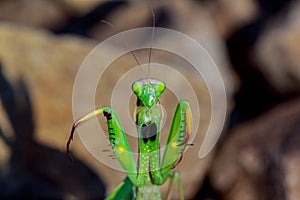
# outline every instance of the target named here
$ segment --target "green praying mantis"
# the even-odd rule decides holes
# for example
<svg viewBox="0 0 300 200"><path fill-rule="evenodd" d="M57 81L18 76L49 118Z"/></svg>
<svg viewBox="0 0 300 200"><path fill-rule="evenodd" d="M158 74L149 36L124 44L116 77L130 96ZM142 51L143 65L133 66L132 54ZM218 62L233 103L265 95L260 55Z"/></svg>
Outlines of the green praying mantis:
<svg viewBox="0 0 300 200"><path fill-rule="evenodd" d="M162 160L160 158L160 131L162 112L159 102L160 96L164 93L166 86L164 82L153 78L147 77L136 81L132 85L132 90L137 98L135 117L135 121L138 133L138 164L136 164L125 134L117 115L112 107L104 106L90 113L78 120L73 124L70 136L67 143L67 152L70 154L69 148L76 128L89 120L103 114L107 121L108 138L112 148L115 157L119 162L128 175L125 179L107 198L109 200L129 200L133 199L136 200L147 199L156 200L163 199L160 190L160 185L164 184L169 177L170 181L167 193L167 199L171 199L171 190L175 180L178 187L180 199L184 199L183 186L178 172L171 170L181 161L183 153L186 147L192 132L192 116L190 106L187 100L182 100L179 102L174 115L172 124L166 145ZM152 47L151 45L149 56L148 64L148 74L150 67L150 62ZM131 52L138 64L135 54Z"/></svg>

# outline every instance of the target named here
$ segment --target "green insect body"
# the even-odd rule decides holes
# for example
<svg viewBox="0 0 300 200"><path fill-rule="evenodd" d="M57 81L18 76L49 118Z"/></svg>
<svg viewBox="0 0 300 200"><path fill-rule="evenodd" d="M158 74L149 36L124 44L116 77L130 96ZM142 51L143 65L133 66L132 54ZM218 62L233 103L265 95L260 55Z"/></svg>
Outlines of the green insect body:
<svg viewBox="0 0 300 200"><path fill-rule="evenodd" d="M165 90L166 86L162 81L151 78L145 78L137 81L132 84L132 89L137 97L136 120L137 129L138 133L139 151L138 165L136 166L131 150L120 122L116 114L111 107L105 106L85 116L74 123L67 145L67 150L69 153L69 146L72 139L75 128L92 118L102 114L106 117L107 121L108 133L109 140L116 158L127 173L127 177L106 199L154 199L162 199L159 186L165 183L169 176L171 179L168 192L168 200L171 195L171 188L175 179L179 189L180 199L184 198L182 185L179 174L171 171L178 163L181 159L184 150L186 146L192 131L192 121L191 112L189 104L186 100L181 100L178 104L174 116L171 129L168 138L162 161L160 161L160 137L161 109L158 100Z"/></svg>

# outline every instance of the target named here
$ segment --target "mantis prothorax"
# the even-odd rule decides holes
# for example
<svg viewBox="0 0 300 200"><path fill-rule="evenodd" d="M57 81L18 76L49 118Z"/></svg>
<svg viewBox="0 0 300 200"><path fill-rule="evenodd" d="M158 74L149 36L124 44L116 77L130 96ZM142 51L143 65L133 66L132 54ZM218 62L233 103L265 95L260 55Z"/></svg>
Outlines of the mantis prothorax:
<svg viewBox="0 0 300 200"><path fill-rule="evenodd" d="M180 199L184 199L183 188L180 178L179 173L170 171L180 162L184 150L188 143L192 130L192 119L191 110L188 101L182 100L179 102L174 115L170 132L168 138L162 161L160 161L160 128L162 111L158 101L160 97L166 89L165 83L159 80L152 78L146 78L135 81L132 85L132 89L137 98L136 118L136 122L138 134L139 152L138 165L136 166L131 150L118 117L112 108L107 106L102 107L88 114L77 121L73 124L71 133L67 145L67 151L70 155L69 146L76 128L91 119L100 115L104 115L107 120L107 124L109 140L116 158L127 173L127 177L106 199L114 199L118 200L123 199L149 199L153 200L162 198L159 186L165 183L169 176L171 179L168 191L167 199L171 199L171 189L175 179L179 189ZM150 61L152 47L151 46L149 56L149 65Z"/></svg>

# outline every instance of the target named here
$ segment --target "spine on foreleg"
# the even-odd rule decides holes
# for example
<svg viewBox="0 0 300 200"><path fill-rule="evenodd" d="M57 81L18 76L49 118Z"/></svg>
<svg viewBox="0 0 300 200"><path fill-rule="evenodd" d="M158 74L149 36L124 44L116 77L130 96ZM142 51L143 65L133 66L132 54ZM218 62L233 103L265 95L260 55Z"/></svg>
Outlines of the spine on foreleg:
<svg viewBox="0 0 300 200"><path fill-rule="evenodd" d="M111 107L103 107L103 113L104 115L107 119L107 123L109 138L109 140L112 146L114 154L116 158L120 163L123 168L127 171L130 180L134 185L136 182L136 167L134 159L123 129L119 120L116 114Z"/></svg>

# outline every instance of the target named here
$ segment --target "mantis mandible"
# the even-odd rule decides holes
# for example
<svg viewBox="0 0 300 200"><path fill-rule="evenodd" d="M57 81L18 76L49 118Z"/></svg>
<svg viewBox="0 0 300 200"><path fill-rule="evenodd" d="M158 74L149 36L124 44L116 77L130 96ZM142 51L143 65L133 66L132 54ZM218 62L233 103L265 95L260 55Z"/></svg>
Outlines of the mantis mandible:
<svg viewBox="0 0 300 200"><path fill-rule="evenodd" d="M132 90L137 98L135 117L138 134L139 154L137 167L132 153L121 124L114 110L110 107L104 106L90 113L78 120L73 124L70 136L67 143L67 151L70 156L69 146L72 140L75 129L89 120L100 115L104 115L107 120L108 136L114 155L126 172L127 176L123 182L107 197L108 200L113 199L119 200L122 199L133 199L137 200L144 199L162 199L159 186L165 183L168 177L170 177L170 182L167 193L167 199L171 199L171 189L174 181L177 181L180 199L184 199L183 186L178 172L172 171L181 160L185 147L189 145L188 141L192 131L192 118L190 106L187 100L182 100L179 102L174 115L172 124L166 145L162 161L160 159L160 129L162 113L159 103L159 99L167 87L163 81L147 77L136 81L132 85ZM152 45L149 52L148 69L149 74ZM155 17L152 11L153 19L153 31L155 26ZM137 62L139 63L134 53L131 52ZM154 30L152 33L152 41L153 39Z"/></svg>

